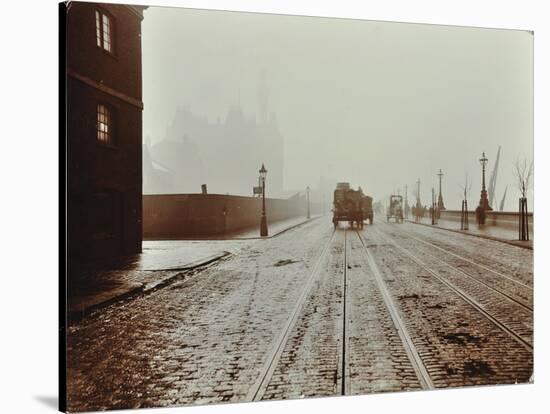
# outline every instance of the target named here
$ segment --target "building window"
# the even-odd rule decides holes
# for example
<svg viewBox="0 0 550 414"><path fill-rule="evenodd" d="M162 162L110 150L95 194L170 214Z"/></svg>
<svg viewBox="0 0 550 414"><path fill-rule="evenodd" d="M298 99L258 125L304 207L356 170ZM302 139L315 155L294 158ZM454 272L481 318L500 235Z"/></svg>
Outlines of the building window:
<svg viewBox="0 0 550 414"><path fill-rule="evenodd" d="M113 130L112 125L113 124L112 113L105 105L98 104L97 109L97 140L102 143L112 145L113 143L113 139L112 134Z"/></svg>
<svg viewBox="0 0 550 414"><path fill-rule="evenodd" d="M96 42L97 46L111 53L113 52L112 47L113 42L112 41L113 25L111 17L103 12L97 10L95 11L96 19Z"/></svg>

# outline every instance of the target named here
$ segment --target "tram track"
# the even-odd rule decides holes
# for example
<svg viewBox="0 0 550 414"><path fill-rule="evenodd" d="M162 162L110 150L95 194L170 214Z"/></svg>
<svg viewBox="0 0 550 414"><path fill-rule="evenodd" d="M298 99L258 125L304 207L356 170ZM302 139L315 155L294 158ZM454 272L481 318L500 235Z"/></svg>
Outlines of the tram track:
<svg viewBox="0 0 550 414"><path fill-rule="evenodd" d="M350 282L348 278L349 256L352 248L351 237L357 237L360 243L359 256L355 256L355 261L362 262L362 268L370 274L374 283L373 287L379 292L380 302L386 313L389 322L395 329L403 355L407 362L402 362L411 367L411 372L416 377L418 385L412 387L411 377L401 378L399 373L395 378L402 384L400 389L434 389L435 386L407 328L398 308L385 284L381 273L363 237L359 231L345 228L338 230L343 234L342 251L337 255L341 255L340 271L329 275L329 279L337 278L342 281L332 286L341 292L337 325L338 346L337 357L338 361L334 371L330 371L329 367L323 367L327 370L326 377L334 375L336 395L350 395L354 393L352 386L353 379L350 367L350 361L355 357L350 346L352 332L350 328L351 308L351 296L352 292L348 286ZM281 373L282 356L293 349L292 344L303 323L302 317L312 293L312 285L319 279L335 236L336 230L331 236L317 260L301 293L287 321L265 361L257 380L249 391L247 401L263 400L265 395L270 398L268 391L276 373ZM323 332L318 332L313 334L322 337ZM314 357L323 359L322 354ZM365 273L360 277L366 277Z"/></svg>
<svg viewBox="0 0 550 414"><path fill-rule="evenodd" d="M484 305L485 290L512 315L520 308L528 314L529 308L499 296L498 290L509 293L504 287L521 286L493 273L472 297L470 289L458 293L449 281L459 281L458 287L479 285L472 277L483 277L484 269L445 255L445 250L460 242L451 241L438 250L428 242L439 243L438 235L420 234L428 243L417 242L398 229L408 228L402 225L374 225L362 231L348 227L330 231L328 223L319 223L315 231L300 233L252 247L216 269L201 273L201 277L185 279L137 300L130 306L112 306L82 322L69 336L71 349L89 349L85 354L72 354L70 368L75 380L71 393L82 397L72 405L81 410L113 406L112 396L138 403L161 402L165 405L237 402L406 391L423 389L523 383L533 380L533 344L523 334L515 338L508 331L518 333L502 316ZM155 378L155 390L131 381L112 382L112 378L126 379L128 368L143 369L142 359L134 357L155 351L143 374ZM500 258L481 257L482 251L475 246L456 251L465 258L471 257L489 267ZM513 253L494 268L509 277L513 275ZM384 233L420 261L416 261L384 237ZM519 281L529 284L528 270L518 273ZM91 367L89 373L77 368L84 365ZM117 350L115 359L111 355L114 342ZM496 283L496 278L508 281L503 285Z"/></svg>
<svg viewBox="0 0 550 414"><path fill-rule="evenodd" d="M444 285L470 305L478 312L480 313L494 325L518 342L529 351L533 350L532 336L527 338L512 327L513 323L509 319L510 311L507 316L506 314L497 315L493 312L486 310L487 306L481 304L479 298L475 298L469 294L462 288L460 288L439 273L421 259L416 255L412 253L394 240L394 238L389 237L378 229L375 231L381 239L393 246L433 277ZM520 305L507 296L496 290L495 293L501 294L503 299L515 304L516 306ZM443 260L435 257L438 260L448 266ZM524 304L521 305L525 308Z"/></svg>
<svg viewBox="0 0 550 414"><path fill-rule="evenodd" d="M497 287L494 285L502 282L502 280L496 280L493 278L489 277L489 282L485 281L479 274L474 274L456 266L427 250L423 250L416 246L414 247L422 252L422 253L435 259L454 271L459 273L482 285L506 299L533 314L532 297L533 288L522 283L504 276L507 284L510 281L515 283L514 287L508 287L508 289ZM416 241L423 242L427 245L458 257L462 260L476 265L485 270L485 267L468 260L439 247L432 243L424 241L411 235L408 231L403 231L407 237ZM514 290L520 290L519 294Z"/></svg>
<svg viewBox="0 0 550 414"><path fill-rule="evenodd" d="M430 320L438 315L432 311L415 305L417 315L411 325L409 312L412 302L402 302L412 294L399 288L399 295L394 291L397 285L388 285L376 254L366 235L357 230L345 228L333 231L316 260L286 322L273 342L256 380L247 394L247 401L287 397L333 395L350 395L381 383L376 371L360 372L360 366L369 360L377 366L382 363L392 373L393 387L400 389L433 389L454 384L460 380L452 374L449 378L441 368L441 363L454 373L453 361L462 361L460 345L445 346L443 342L436 345L422 337L418 316L426 314ZM528 355L532 355L532 337L515 329L514 319L494 311L496 302L506 302L533 316L529 305L517 300L502 290L449 263L434 254L404 248L396 239L397 235L389 235L382 228L370 228L377 239L409 259L429 278L433 278L431 291L436 292L439 282L448 288L444 301L457 302L456 309L473 307L478 315L471 320L484 320L485 331L501 332L503 338L507 337ZM377 349L383 343L387 345L391 339L376 340L381 325L389 327L395 332L392 353L401 352L401 366L408 366L409 374L405 375L392 368L388 359L359 356L358 349ZM368 321L357 314L358 299L365 294L358 291L369 285L368 297L377 299L368 306L377 306L381 320L374 331L361 333L361 325L354 324L352 319ZM477 288L479 292L490 292L492 302L471 294L470 290L464 288L466 282L454 283L447 271L440 270L442 265L451 270L455 282L459 276L469 284L482 286L484 290ZM459 330L444 335L441 341L453 341L454 335L462 335ZM442 360L434 362L434 346L438 347ZM495 348L484 348L483 354L491 359ZM478 378L470 380L485 383L488 379ZM467 371L469 359L462 359ZM427 256L441 264L433 265ZM514 317L516 322L521 321L522 315ZM445 356L449 352L454 355L450 360ZM434 330L428 327L426 333Z"/></svg>
<svg viewBox="0 0 550 414"><path fill-rule="evenodd" d="M343 278L342 309L342 330L341 339L342 343L341 347L342 353L340 373L339 377L341 382L340 390L342 395L349 394L350 389L349 366L349 342L347 337L349 330L347 329L348 319L347 315L349 315L347 308L348 304L347 297L347 280L348 258L348 246L347 237L348 233L347 229L344 229L344 245Z"/></svg>
<svg viewBox="0 0 550 414"><path fill-rule="evenodd" d="M334 229L332 234L319 255L304 287L293 308L274 345L268 355L261 369L257 379L247 394L246 401L256 401L261 400L269 384L294 327L305 305L313 284L319 276L322 269L322 265L327 257L336 232Z"/></svg>
<svg viewBox="0 0 550 414"><path fill-rule="evenodd" d="M283 355L294 355L298 352L296 347L299 342L298 338L306 330L318 341L323 342L327 332L311 330L318 329L320 325L310 326L308 307L316 309L324 304L320 302L322 295L318 289L328 289L331 293L334 302L329 306L334 312L320 317L333 319L334 329L334 355L338 361L333 366L323 363L327 356L322 354L307 354L307 358L312 358L306 364L306 371L319 369L324 372L325 382L334 381L333 391L329 395L347 395L352 394L350 362L352 355L350 347L350 322L351 308L348 272L351 246L350 239L355 233L347 228L335 230L319 256L310 274L307 282L288 319L265 362L262 368L258 379L249 391L247 400L252 401L272 398L273 386L273 379L279 380L282 375L290 381L289 373L284 374L285 370L285 362ZM311 395L323 395L323 391L318 393L314 389L318 384L305 382L300 385L295 385L295 389L300 389L302 393L315 393ZM332 251L332 259L339 264L338 269L328 265L327 255ZM337 232L344 239L335 245L334 237ZM317 281L319 284L313 293L313 286ZM327 267L322 266L327 263Z"/></svg>
<svg viewBox="0 0 550 414"><path fill-rule="evenodd" d="M423 389L434 389L435 387L428 371L409 333L397 307L385 283L381 273L371 253L363 236L357 231L356 233L363 247L362 251L365 263L373 272L378 289L381 294L387 310L396 328L406 353L415 371L420 384Z"/></svg>
<svg viewBox="0 0 550 414"><path fill-rule="evenodd" d="M400 230L404 233L410 238L443 252L454 257L477 267L509 282L521 288L528 290L532 292L533 290L533 286L525 283L512 276L507 275L502 272L498 271L476 261L465 257L431 242L413 235L409 231L405 230ZM380 222L386 226L389 226L386 222Z"/></svg>

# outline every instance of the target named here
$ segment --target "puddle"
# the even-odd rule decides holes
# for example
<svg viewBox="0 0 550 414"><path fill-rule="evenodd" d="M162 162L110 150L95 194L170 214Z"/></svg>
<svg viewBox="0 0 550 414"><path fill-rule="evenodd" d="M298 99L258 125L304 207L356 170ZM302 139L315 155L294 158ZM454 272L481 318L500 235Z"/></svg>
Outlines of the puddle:
<svg viewBox="0 0 550 414"><path fill-rule="evenodd" d="M419 295L417 294L411 294L409 295L401 295L400 294L399 299L419 299Z"/></svg>
<svg viewBox="0 0 550 414"><path fill-rule="evenodd" d="M480 341L482 339L479 337L475 336L468 333L450 333L443 336L448 342L462 345L466 345L468 343L476 343Z"/></svg>
<svg viewBox="0 0 550 414"><path fill-rule="evenodd" d="M473 360L472 361L468 361L464 363L464 371L466 375L471 376L490 376L495 374L495 373L486 362Z"/></svg>
<svg viewBox="0 0 550 414"><path fill-rule="evenodd" d="M278 267L285 266L290 264L300 262L296 260L287 259L283 259L285 260L280 260L273 265L274 267Z"/></svg>

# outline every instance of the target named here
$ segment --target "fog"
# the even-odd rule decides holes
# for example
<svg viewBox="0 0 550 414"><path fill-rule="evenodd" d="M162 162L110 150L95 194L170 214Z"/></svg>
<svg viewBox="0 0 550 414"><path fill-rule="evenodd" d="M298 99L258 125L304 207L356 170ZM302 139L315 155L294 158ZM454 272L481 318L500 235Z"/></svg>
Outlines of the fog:
<svg viewBox="0 0 550 414"><path fill-rule="evenodd" d="M533 159L533 36L531 32L322 18L150 7L142 24L143 76L144 193L200 192L200 184L207 183L209 192L251 195L262 161L267 169L267 196L287 197L310 186L314 198L329 197L335 181L347 181L379 200L408 187L409 203L413 202L413 189L420 178L422 204L429 204L432 185L437 189L439 168L444 171L442 191L447 209L459 209L466 174L473 183L469 195L470 206L478 205L481 183L480 157L484 150L488 158L488 184L498 147L502 147L495 196L498 204L508 184L505 210L517 210L519 194L514 162Z"/></svg>

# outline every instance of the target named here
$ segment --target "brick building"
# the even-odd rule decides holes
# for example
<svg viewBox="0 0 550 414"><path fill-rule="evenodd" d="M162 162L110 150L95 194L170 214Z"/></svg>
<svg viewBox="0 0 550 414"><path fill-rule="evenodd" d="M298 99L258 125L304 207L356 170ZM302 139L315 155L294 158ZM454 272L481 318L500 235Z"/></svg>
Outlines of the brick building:
<svg viewBox="0 0 550 414"><path fill-rule="evenodd" d="M70 2L65 7L66 53L66 87L67 227L69 263L116 257L141 251L142 229L142 122L141 25L144 7L123 5Z"/></svg>

